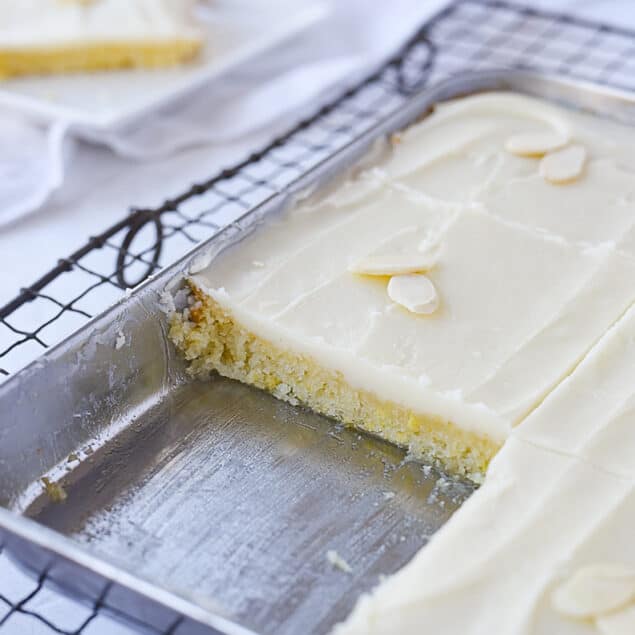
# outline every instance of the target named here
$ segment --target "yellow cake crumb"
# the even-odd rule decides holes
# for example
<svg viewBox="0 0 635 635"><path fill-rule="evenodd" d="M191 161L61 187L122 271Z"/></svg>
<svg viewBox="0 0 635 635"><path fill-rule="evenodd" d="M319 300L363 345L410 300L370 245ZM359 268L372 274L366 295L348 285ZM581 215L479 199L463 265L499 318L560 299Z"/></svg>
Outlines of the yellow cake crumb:
<svg viewBox="0 0 635 635"><path fill-rule="evenodd" d="M53 502L58 503L64 502L67 498L67 494L65 490L62 485L56 482L51 481L48 477L42 477L41 481L44 487L44 489L47 495Z"/></svg>

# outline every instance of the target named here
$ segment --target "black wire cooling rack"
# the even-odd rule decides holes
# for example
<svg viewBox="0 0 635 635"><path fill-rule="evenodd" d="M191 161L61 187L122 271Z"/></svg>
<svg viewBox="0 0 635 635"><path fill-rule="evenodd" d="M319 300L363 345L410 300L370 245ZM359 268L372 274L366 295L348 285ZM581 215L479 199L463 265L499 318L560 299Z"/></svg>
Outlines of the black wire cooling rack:
<svg viewBox="0 0 635 635"><path fill-rule="evenodd" d="M251 157L152 209L133 209L123 220L90 239L81 249L62 259L45 275L0 309L0 376L15 372L119 298L124 291L175 260L200 241L209 238L246 211L289 185L306 171L354 139L389 114L400 108L417 88L468 71L502 68L535 69L635 91L635 32L496 0L457 0L429 21L379 70ZM111 613L103 604L64 597L52 589L45 576L33 581L0 552L0 628L3 633L65 634L90 635L144 632L156 635L160 632ZM174 632L174 626L167 625L161 635Z"/></svg>

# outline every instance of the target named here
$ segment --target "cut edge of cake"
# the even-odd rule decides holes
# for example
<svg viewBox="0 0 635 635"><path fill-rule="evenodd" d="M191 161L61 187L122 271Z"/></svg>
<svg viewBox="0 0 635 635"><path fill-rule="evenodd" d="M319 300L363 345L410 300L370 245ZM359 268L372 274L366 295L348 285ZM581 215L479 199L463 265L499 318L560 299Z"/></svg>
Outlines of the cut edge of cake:
<svg viewBox="0 0 635 635"><path fill-rule="evenodd" d="M261 389L293 405L301 405L337 421L383 439L407 450L411 458L435 462L450 473L478 483L482 481L490 461L501 447L502 441L457 426L444 417L415 411L393 401L382 399L372 392L355 387L345 379L342 373L321 364L308 353L296 351L289 347L283 348L251 331L207 293L189 279L188 284L193 302L187 310L171 314L169 337L189 362L188 372L194 377L206 378L215 372L221 375Z"/></svg>
<svg viewBox="0 0 635 635"><path fill-rule="evenodd" d="M32 75L63 74L90 71L100 71L131 68L158 68L174 66L194 59L202 47L202 39L193 37L164 40L120 42L82 43L51 47L39 47L19 49L0 47L0 79Z"/></svg>

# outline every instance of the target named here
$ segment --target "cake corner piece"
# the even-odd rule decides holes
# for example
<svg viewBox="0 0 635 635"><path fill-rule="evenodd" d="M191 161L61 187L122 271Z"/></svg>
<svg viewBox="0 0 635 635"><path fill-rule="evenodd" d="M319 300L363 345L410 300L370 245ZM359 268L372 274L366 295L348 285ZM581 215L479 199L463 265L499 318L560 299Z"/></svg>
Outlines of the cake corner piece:
<svg viewBox="0 0 635 635"><path fill-rule="evenodd" d="M165 0L150 3L140 0L123 3L111 0L93 0L89 2L78 0L43 0L36 5L32 2L12 3L0 27L0 80L29 75L46 75L134 68L160 68L173 66L191 61L198 55L204 43L201 30L191 17L192 1L176 3Z"/></svg>
<svg viewBox="0 0 635 635"><path fill-rule="evenodd" d="M480 483L490 461L502 444L502 440L457 427L450 421L438 415L415 411L366 389L356 387L344 377L343 373L320 363L311 355L254 333L234 315L231 309L223 305L190 279L188 283L190 292L188 308L171 314L169 337L189 362L188 371L195 378L206 379L215 373L263 390L295 406L299 405L337 421L388 441L407 450L413 458L435 463L451 474Z"/></svg>

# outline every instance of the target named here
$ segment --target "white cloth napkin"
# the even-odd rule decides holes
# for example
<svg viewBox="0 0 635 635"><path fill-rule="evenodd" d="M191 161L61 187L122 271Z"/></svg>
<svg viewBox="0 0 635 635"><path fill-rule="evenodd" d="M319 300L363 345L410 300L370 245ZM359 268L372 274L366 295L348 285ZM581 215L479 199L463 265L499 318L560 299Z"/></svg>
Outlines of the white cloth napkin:
<svg viewBox="0 0 635 635"><path fill-rule="evenodd" d="M148 160L172 155L188 147L212 143L226 143L265 128L283 117L288 119L289 125L312 104L323 103L326 91L333 91L344 82L348 83L390 54L419 25L421 12L413 10L413 3L405 0L373 4L372 9L365 0L331 0L328 17L308 32L300 34L301 46L292 40L182 100L125 126L105 131L58 122L46 129L0 110L0 229L42 206L64 183L65 176L73 167L73 147L76 137L105 145L121 156L136 160ZM442 4L444 0L427 0L431 7Z"/></svg>
<svg viewBox="0 0 635 635"><path fill-rule="evenodd" d="M277 119L297 110L301 105L317 100L325 88L358 69L360 61L353 57L343 57L304 64L261 83L246 93L243 86L220 85L216 83L197 94L195 99L190 99L155 113L141 125L134 123L106 132L86 130L80 132L83 137L103 143L122 156L137 159L149 159L167 156L187 147L212 143L224 143L252 133ZM302 83L301 78L309 72L313 78L312 84Z"/></svg>
<svg viewBox="0 0 635 635"><path fill-rule="evenodd" d="M0 226L11 222L41 206L55 190L63 184L65 165L72 152L73 142L67 135L68 125L62 122L56 123L46 129L42 129L18 117L5 116L0 117L0 138L2 142L0 146Z"/></svg>

